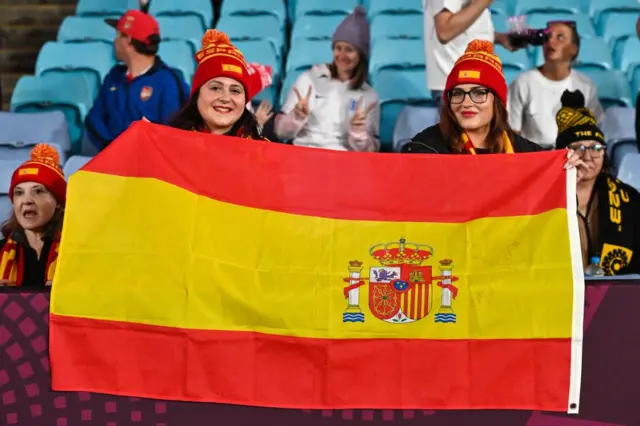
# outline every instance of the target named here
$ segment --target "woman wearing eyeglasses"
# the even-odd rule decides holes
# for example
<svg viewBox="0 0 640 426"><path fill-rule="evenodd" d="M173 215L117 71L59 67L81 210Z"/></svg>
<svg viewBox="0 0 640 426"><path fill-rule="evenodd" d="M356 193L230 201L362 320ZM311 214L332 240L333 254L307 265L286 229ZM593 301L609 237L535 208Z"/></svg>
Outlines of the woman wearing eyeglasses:
<svg viewBox="0 0 640 426"><path fill-rule="evenodd" d="M402 153L473 154L532 152L543 150L540 146L517 135L509 127L506 108L507 92L507 85L503 74L501 61L494 52L492 43L484 40L474 40L468 45L464 55L458 59L447 79L443 99L444 103L440 123L424 130L403 147Z"/></svg>
<svg viewBox="0 0 640 426"><path fill-rule="evenodd" d="M561 98L562 106L556 117L559 132L556 141L556 149L568 149L572 154L581 156L582 164L577 166L577 185L578 219L583 260L585 268L595 256L600 259L600 265L607 275L640 274L640 195L635 189L613 177L610 173L607 160L605 139L591 110L585 108L585 98L580 91L571 92L565 91Z"/></svg>

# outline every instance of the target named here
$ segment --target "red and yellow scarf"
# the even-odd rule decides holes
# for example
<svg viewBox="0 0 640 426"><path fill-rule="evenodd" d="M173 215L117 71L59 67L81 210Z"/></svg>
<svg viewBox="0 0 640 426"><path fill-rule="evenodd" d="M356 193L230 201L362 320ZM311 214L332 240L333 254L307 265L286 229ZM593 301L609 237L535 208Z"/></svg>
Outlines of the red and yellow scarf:
<svg viewBox="0 0 640 426"><path fill-rule="evenodd" d="M472 142L466 133L462 133L462 141L464 145L464 149L466 153L473 155L477 155L477 151ZM512 142L506 132L503 132L504 153L511 154L515 153Z"/></svg>
<svg viewBox="0 0 640 426"><path fill-rule="evenodd" d="M0 251L0 281L8 281L8 286L21 286L23 282L24 270L24 250L23 246L13 239L9 237ZM44 285L51 285L55 271L60 243L59 236L52 244L48 254L46 266L46 280Z"/></svg>

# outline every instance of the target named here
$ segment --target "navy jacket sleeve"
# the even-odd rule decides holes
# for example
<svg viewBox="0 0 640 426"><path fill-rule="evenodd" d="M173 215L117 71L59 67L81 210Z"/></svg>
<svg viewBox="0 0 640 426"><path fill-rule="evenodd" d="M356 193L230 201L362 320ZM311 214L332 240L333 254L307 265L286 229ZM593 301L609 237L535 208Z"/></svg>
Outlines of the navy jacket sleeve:
<svg viewBox="0 0 640 426"><path fill-rule="evenodd" d="M112 84L114 69L106 76L92 107L85 120L85 126L89 140L99 149L106 147L116 136L115 132L107 126L109 112L110 113L107 99L108 91Z"/></svg>

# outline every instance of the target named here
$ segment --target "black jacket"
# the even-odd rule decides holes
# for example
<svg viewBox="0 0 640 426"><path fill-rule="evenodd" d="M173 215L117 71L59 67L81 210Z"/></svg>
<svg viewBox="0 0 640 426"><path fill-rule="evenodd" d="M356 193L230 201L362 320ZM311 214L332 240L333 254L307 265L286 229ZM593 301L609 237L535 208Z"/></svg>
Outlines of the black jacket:
<svg viewBox="0 0 640 426"><path fill-rule="evenodd" d="M445 139L438 124L427 128L413 137L411 141L404 145L401 151L403 153L419 153L424 154L428 153L445 154L453 154L452 148ZM518 135L514 135L512 142L515 152L518 153L535 152L544 150L542 147Z"/></svg>

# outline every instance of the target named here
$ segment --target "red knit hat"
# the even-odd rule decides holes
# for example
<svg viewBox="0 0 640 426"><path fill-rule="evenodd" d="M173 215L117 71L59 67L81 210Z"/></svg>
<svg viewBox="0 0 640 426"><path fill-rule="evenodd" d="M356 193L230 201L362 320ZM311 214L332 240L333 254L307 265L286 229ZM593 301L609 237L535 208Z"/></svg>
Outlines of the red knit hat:
<svg viewBox="0 0 640 426"><path fill-rule="evenodd" d="M54 195L58 202L64 205L66 201L66 194L67 184L62 170L59 165L60 160L59 155L55 148L47 144L38 144L31 150L31 159L24 163L14 171L10 185L9 195L12 201L14 189L18 184L26 182L36 182L43 185Z"/></svg>
<svg viewBox="0 0 640 426"><path fill-rule="evenodd" d="M505 106L507 103L507 84L503 73L502 64L499 58L494 52L494 47L492 42L484 40L473 40L468 45L464 54L456 62L452 70L448 75L445 88L445 93L452 89L456 86L462 84L478 84L486 87L492 90Z"/></svg>
<svg viewBox="0 0 640 426"><path fill-rule="evenodd" d="M231 78L241 83L245 89L248 102L263 89L269 86L272 81L272 67L255 64L247 64L242 53L232 44L229 38L225 33L215 30L207 30L202 40L202 47L195 57L198 64L192 82L191 95L205 83L213 78L222 76Z"/></svg>

